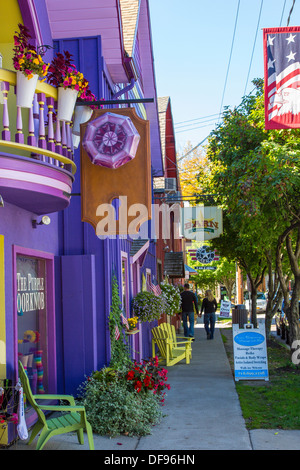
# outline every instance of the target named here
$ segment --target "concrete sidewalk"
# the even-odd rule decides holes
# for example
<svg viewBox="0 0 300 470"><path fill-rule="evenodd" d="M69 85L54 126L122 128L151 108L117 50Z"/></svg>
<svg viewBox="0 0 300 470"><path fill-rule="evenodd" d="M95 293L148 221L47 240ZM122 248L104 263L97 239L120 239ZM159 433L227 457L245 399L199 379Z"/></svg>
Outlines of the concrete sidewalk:
<svg viewBox="0 0 300 470"><path fill-rule="evenodd" d="M186 451L186 454L199 450L300 450L300 431L264 430L247 431L243 418L230 367L221 337L221 328L216 329L214 340L207 340L203 325L196 325L192 360L190 366L182 362L168 369L168 376L171 387L166 399L164 410L165 416L160 424L154 427L152 435L139 438L135 437L121 436L114 438L104 437L94 434L95 449L109 452L114 451L119 454L123 451ZM83 446L79 445L75 433L51 438L45 446L44 450L88 450L87 436ZM36 441L29 446L23 441L19 441L6 450L35 450Z"/></svg>

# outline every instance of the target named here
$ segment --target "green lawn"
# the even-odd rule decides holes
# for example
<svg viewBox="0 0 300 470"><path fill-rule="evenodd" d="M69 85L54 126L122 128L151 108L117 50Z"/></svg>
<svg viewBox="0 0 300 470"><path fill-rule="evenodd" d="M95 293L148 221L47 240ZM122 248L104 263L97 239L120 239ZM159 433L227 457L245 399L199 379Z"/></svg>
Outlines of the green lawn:
<svg viewBox="0 0 300 470"><path fill-rule="evenodd" d="M290 359L290 351L275 340L277 339L272 339L267 342L268 349L269 381L242 381L236 382L236 387L239 397L243 415L248 429L300 429L300 369L293 364ZM227 334L223 336L229 357L230 362L233 368L233 353L230 352L230 338Z"/></svg>

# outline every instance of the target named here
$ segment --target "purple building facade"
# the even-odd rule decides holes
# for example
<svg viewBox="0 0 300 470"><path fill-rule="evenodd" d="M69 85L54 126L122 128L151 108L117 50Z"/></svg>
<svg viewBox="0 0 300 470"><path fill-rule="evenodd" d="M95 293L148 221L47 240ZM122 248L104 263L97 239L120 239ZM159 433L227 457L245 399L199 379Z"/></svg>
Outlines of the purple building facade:
<svg viewBox="0 0 300 470"><path fill-rule="evenodd" d="M0 379L8 379L15 383L17 376L17 363L20 358L26 368L35 393L75 393L85 376L109 363L110 349L108 318L111 302L113 273L118 280L122 305L127 316L131 315L130 306L132 297L141 290L143 277L151 281L156 275L156 243L150 239L135 241L128 237L99 239L91 225L81 221L80 145L75 147L69 123L53 121L53 111L56 107L57 90L45 83L38 83L32 109L24 110L16 107L15 98L16 80L12 65L13 33L20 21L29 28L36 46L47 45L46 60L50 61L56 51L69 51L73 56L73 62L89 81L91 90L100 99L154 98L153 103L139 103L135 105L137 115L150 121L151 137L151 164L153 175L163 177L163 172L151 38L148 0L91 0L87 11L79 0L10 0L3 15L11 19L6 23L2 18L5 41L0 46L3 62L0 70L2 131L0 142ZM139 360L151 356L150 324L141 324L139 333L130 338L133 356ZM14 436L14 424L5 429L0 444L10 443ZM29 426L35 418L28 413L27 419Z"/></svg>

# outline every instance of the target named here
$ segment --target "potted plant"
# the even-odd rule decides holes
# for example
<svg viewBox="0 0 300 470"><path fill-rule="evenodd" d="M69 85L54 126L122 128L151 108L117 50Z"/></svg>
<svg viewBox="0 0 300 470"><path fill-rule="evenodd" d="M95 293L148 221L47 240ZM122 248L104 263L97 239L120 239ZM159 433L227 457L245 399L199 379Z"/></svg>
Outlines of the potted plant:
<svg viewBox="0 0 300 470"><path fill-rule="evenodd" d="M41 54L39 54L34 46L30 42L31 36L28 28L21 24L18 24L19 32L15 32L14 41L14 50L13 63L14 67L17 72L16 88L17 106L27 108L31 108L38 79L41 78L45 80L49 68L49 64L45 63Z"/></svg>
<svg viewBox="0 0 300 470"><path fill-rule="evenodd" d="M48 80L50 84L58 88L57 119L63 121L71 121L77 97L82 95L88 86L88 82L84 77L82 73L77 70L75 65L71 61L72 56L68 51L64 51L64 53L57 53L53 59L49 67L49 73Z"/></svg>
<svg viewBox="0 0 300 470"><path fill-rule="evenodd" d="M98 107L92 104L92 103L97 100L96 96L90 90L89 86L87 86L80 96L78 101L87 101L91 103L89 104L75 106L74 118L72 132L73 136L73 142L74 148L78 147L80 140L80 125L86 122L91 118L93 111Z"/></svg>
<svg viewBox="0 0 300 470"><path fill-rule="evenodd" d="M144 322L158 320L161 316L165 308L165 301L163 297L154 295L152 292L142 291L135 296L132 302L132 307L134 314L138 317L139 321Z"/></svg>
<svg viewBox="0 0 300 470"><path fill-rule="evenodd" d="M132 317L127 319L128 324L128 328L126 332L128 334L133 334L137 332L138 332L137 325L139 318L136 316Z"/></svg>
<svg viewBox="0 0 300 470"><path fill-rule="evenodd" d="M163 298L164 296L166 308L164 313L165 313L170 316L172 316L179 312L181 308L181 299L180 292L178 287L174 285L166 283L161 283L160 285L162 293Z"/></svg>

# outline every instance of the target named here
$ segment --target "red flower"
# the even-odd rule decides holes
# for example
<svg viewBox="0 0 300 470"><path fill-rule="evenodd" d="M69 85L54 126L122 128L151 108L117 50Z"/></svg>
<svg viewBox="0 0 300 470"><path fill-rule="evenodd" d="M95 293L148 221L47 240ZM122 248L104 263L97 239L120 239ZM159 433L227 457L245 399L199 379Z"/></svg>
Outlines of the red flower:
<svg viewBox="0 0 300 470"><path fill-rule="evenodd" d="M142 382L138 380L137 380L134 387L137 391L139 393L141 390L142 386Z"/></svg>
<svg viewBox="0 0 300 470"><path fill-rule="evenodd" d="M127 375L127 380L133 380L134 376L134 371L129 371Z"/></svg>

